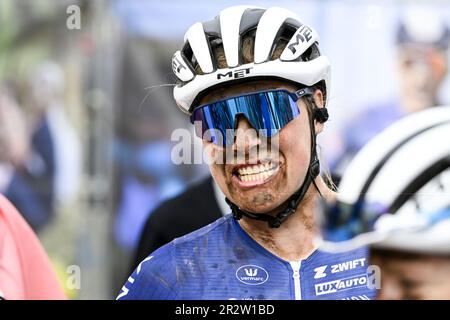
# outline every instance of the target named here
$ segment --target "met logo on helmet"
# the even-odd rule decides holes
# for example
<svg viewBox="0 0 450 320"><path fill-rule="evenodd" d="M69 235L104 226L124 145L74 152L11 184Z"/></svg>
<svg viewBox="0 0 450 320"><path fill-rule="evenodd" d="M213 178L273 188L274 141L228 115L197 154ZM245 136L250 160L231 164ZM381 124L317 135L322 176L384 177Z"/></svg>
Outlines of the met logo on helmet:
<svg viewBox="0 0 450 320"><path fill-rule="evenodd" d="M291 53L295 54L297 50L297 46L301 43L307 42L311 40L313 38L312 34L313 32L311 28L305 25L302 25L296 32L295 38L295 42L292 43L287 47L293 52Z"/></svg>
<svg viewBox="0 0 450 320"><path fill-rule="evenodd" d="M175 56L172 61L172 66L174 73L179 74L182 69L186 69L186 66L183 65L179 59Z"/></svg>
<svg viewBox="0 0 450 320"><path fill-rule="evenodd" d="M249 74L252 67L247 67L249 68L244 68L230 71L224 74L218 73L217 75L217 79L220 80L222 78L242 78Z"/></svg>

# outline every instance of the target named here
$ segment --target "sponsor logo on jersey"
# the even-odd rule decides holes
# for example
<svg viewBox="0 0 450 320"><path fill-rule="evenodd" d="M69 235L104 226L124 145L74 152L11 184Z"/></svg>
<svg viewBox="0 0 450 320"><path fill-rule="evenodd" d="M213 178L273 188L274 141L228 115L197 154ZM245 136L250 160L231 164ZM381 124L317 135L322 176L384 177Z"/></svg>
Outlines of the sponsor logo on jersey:
<svg viewBox="0 0 450 320"><path fill-rule="evenodd" d="M248 285L260 285L264 283L268 280L269 276L268 272L263 268L259 266L255 265L244 265L237 269L236 274L237 279L241 282Z"/></svg>
<svg viewBox="0 0 450 320"><path fill-rule="evenodd" d="M360 267L364 267L366 258L362 258L358 259L352 260L337 264L331 266L331 273L333 274L345 271L354 269Z"/></svg>
<svg viewBox="0 0 450 320"><path fill-rule="evenodd" d="M329 294L347 290L355 288L367 286L367 274L361 274L359 275L347 278L334 280L332 281L320 283L315 285L315 292L317 296Z"/></svg>
<svg viewBox="0 0 450 320"><path fill-rule="evenodd" d="M327 275L325 271L328 266L329 265L323 265L325 266L321 266L314 269L315 272L314 279L319 279L325 277Z"/></svg>
<svg viewBox="0 0 450 320"><path fill-rule="evenodd" d="M331 274L335 274L341 272L355 269L359 267L364 267L366 258L359 258L361 259L356 259L340 263L333 265L331 265L329 270ZM314 279L318 279L326 277L327 275L326 271L328 267L328 265L325 265L314 268L314 273L315 271Z"/></svg>

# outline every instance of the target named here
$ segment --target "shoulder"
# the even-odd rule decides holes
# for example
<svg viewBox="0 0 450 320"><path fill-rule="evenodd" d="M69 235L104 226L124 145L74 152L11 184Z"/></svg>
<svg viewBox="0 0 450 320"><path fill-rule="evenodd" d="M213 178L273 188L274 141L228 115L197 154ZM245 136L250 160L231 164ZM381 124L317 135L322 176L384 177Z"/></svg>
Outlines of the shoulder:
<svg viewBox="0 0 450 320"><path fill-rule="evenodd" d="M205 238L208 238L212 236L222 236L227 230L229 228L233 218L230 214L228 214L205 226L184 236L174 239L173 242L174 246L178 247L182 247L188 245L192 242L196 242Z"/></svg>
<svg viewBox="0 0 450 320"><path fill-rule="evenodd" d="M175 299L176 295L175 285L176 283L176 268L173 259L173 243L169 243L160 248L143 260L128 279L117 298L117 300L134 300L157 299Z"/></svg>
<svg viewBox="0 0 450 320"><path fill-rule="evenodd" d="M118 300L127 299L177 299L179 295L179 290L181 285L178 280L178 276L187 267L191 268L193 266L202 267L197 263L192 263L192 259L198 258L192 255L193 252L198 253L207 253L210 246L217 246L217 244L223 244L223 237L226 227L230 222L231 216L225 216L208 225L185 236L176 239L158 249L140 263L123 287L121 292L117 298ZM185 266L186 263L190 265Z"/></svg>

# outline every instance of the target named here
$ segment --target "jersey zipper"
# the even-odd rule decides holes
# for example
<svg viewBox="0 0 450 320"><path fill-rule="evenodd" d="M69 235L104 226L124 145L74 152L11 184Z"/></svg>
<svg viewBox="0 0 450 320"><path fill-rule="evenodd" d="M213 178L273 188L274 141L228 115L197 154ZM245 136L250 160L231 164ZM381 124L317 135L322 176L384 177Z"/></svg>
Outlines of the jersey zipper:
<svg viewBox="0 0 450 320"><path fill-rule="evenodd" d="M301 261L293 261L295 262L290 262L291 267L293 271L294 286L295 292L295 300L301 300L301 290L300 275Z"/></svg>

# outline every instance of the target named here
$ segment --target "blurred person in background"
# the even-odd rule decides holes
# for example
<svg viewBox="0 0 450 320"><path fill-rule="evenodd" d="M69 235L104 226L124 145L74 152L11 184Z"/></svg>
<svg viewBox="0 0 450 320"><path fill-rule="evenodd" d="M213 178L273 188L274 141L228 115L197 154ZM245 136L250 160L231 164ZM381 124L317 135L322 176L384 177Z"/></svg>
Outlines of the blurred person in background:
<svg viewBox="0 0 450 320"><path fill-rule="evenodd" d="M382 103L374 104L355 116L343 133L343 153L332 166L338 176L357 152L374 136L392 123L404 116L439 104L438 97L439 90L447 74L448 68L448 50L450 39L450 28L446 21L435 12L424 8L420 9L413 7L404 14L398 26L396 35L398 79L399 83L399 95L397 99Z"/></svg>
<svg viewBox="0 0 450 320"><path fill-rule="evenodd" d="M41 135L37 143L42 151L43 157L43 162L47 164L48 171L53 172L53 177L52 181L54 193L54 203L58 205L66 203L74 198L78 191L81 173L81 164L82 158L80 140L73 126L67 116L66 107L64 100L64 95L66 91L66 84L64 71L60 65L54 61L48 60L39 62L32 71L29 78L29 82L30 94L28 103L30 108L30 125L36 133ZM50 158L51 153L53 160Z"/></svg>
<svg viewBox="0 0 450 320"><path fill-rule="evenodd" d="M177 171L177 167L171 162L171 144L166 141L152 141L150 140L138 143L131 141L126 142L124 141L118 142L116 146L116 158L120 167L121 182L120 185L120 195L116 220L115 221L115 234L119 245L126 250L131 251L135 249L139 240L139 236L147 218L152 211L160 202L178 193L183 189L184 185L183 181Z"/></svg>
<svg viewBox="0 0 450 320"><path fill-rule="evenodd" d="M40 231L49 221L53 214L53 205L54 191L53 187L54 163L52 144L48 144L49 134L45 128L39 128L33 132L28 127L24 112L17 102L12 91L4 88L0 92L0 112L1 132L0 141L2 150L0 167L1 177L0 189L19 209L27 221L35 231Z"/></svg>
<svg viewBox="0 0 450 320"><path fill-rule="evenodd" d="M432 108L416 113L397 122L378 135L357 154L344 173L341 183L337 206L331 210L325 220L326 229L324 233L327 241L323 247L333 252L370 244L370 264L379 267L381 279L378 299L450 299L450 145L445 139L450 136L450 108L446 106Z"/></svg>
<svg viewBox="0 0 450 320"><path fill-rule="evenodd" d="M48 300L61 299L65 299L63 291L52 268L49 260L45 252L34 233L29 226L10 202L2 195L0 195L0 299L13 300L30 300L44 299Z"/></svg>
<svg viewBox="0 0 450 320"><path fill-rule="evenodd" d="M77 137L66 117L63 108L64 76L60 67L52 62L42 62L36 66L30 74L28 86L29 92L27 99L28 108L21 108L18 104L14 92L5 88L0 91L0 112L2 157L0 167L0 190L18 209L33 229L37 232L41 231L51 220L54 214L56 204L68 200L77 190L81 167L80 145Z"/></svg>

